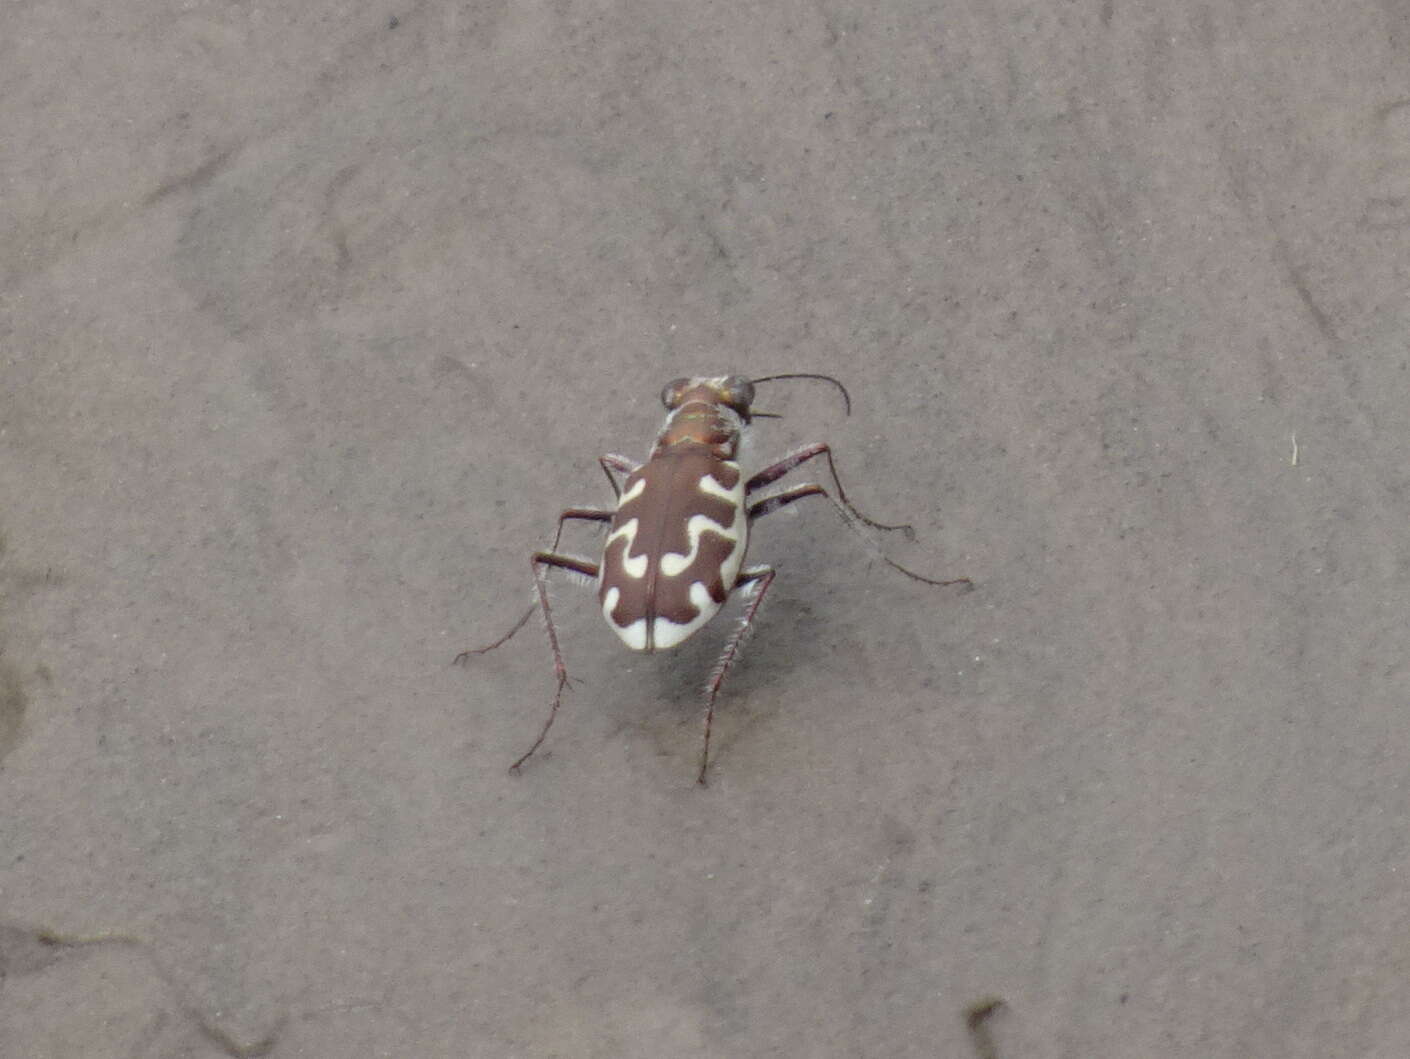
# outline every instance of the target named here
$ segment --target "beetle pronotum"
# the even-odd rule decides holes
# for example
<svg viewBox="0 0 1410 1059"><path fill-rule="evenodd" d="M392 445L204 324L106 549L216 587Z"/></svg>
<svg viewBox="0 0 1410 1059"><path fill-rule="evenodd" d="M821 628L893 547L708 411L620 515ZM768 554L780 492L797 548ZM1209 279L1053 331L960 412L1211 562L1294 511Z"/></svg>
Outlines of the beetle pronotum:
<svg viewBox="0 0 1410 1059"><path fill-rule="evenodd" d="M549 605L544 576L548 568L562 569L596 581L603 617L630 650L650 652L679 646L710 621L735 589L751 596L738 627L731 633L706 686L707 703L698 783L706 784L711 723L718 691L735 662L776 573L771 566L743 567L750 525L761 517L806 497L821 496L830 500L847 525L855 530L854 519L878 530L910 530L910 526L882 524L860 513L846 497L827 443L808 444L746 478L738 461L742 440L754 417L769 414L752 411L755 384L783 379L820 379L838 387L850 415L850 397L840 381L824 375L792 373L749 379L739 376L680 378L666 385L661 398L669 413L645 464L610 454L598 459L618 499L614 510L573 508L561 512L552 548L534 553L530 564L553 658L557 685L549 714L535 742L510 767L516 772L542 744L557 715L569 680ZM599 563L557 552L565 521L610 523ZM824 456L837 496L816 484L802 484L754 499L754 495L806 461ZM933 581L878 554L883 562L911 579L935 586L970 585L968 577ZM532 606L507 634L489 645L459 653L457 663L497 648L520 630L533 614Z"/></svg>

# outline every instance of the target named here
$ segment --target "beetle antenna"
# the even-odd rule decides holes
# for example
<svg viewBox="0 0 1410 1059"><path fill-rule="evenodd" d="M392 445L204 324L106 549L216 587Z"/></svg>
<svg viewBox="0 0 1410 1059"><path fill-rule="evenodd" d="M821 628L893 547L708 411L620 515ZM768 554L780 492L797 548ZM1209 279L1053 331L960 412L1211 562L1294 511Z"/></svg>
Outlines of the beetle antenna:
<svg viewBox="0 0 1410 1059"><path fill-rule="evenodd" d="M784 418L781 414L771 413L751 410L751 418L760 418L758 417L780 419Z"/></svg>
<svg viewBox="0 0 1410 1059"><path fill-rule="evenodd" d="M786 373L752 379L751 382L755 384L769 381L791 379L814 379L831 383L839 390L843 397L845 414L849 416L851 404L848 392L840 381L828 375L808 373Z"/></svg>

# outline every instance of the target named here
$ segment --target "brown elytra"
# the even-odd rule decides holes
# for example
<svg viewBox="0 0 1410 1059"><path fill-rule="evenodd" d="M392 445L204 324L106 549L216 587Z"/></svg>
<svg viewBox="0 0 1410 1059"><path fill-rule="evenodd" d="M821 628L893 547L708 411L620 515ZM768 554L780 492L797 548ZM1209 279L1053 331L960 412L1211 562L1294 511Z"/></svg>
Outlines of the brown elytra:
<svg viewBox="0 0 1410 1059"><path fill-rule="evenodd" d="M664 391L671 413L647 462L626 477L600 565L599 598L605 618L627 647L645 652L673 647L685 641L714 616L734 588L747 546L744 481L735 456L753 388L739 377L675 382Z"/></svg>

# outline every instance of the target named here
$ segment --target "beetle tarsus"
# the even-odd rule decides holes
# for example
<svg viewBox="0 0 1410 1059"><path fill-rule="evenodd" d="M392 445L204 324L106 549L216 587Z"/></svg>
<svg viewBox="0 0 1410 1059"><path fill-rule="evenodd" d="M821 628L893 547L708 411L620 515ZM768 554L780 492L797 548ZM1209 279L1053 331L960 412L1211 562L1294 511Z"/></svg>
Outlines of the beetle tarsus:
<svg viewBox="0 0 1410 1059"><path fill-rule="evenodd" d="M530 619L536 607L532 605L506 634L486 646L464 650L457 654L451 663L455 665L465 665L472 656L479 656L494 650L505 643L518 633Z"/></svg>

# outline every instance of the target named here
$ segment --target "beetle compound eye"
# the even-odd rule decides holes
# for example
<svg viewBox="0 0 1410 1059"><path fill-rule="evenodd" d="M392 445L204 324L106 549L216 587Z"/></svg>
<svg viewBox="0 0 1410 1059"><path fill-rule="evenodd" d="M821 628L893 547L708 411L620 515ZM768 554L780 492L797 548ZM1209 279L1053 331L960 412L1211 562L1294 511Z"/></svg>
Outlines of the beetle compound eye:
<svg viewBox="0 0 1410 1059"><path fill-rule="evenodd" d="M668 409L673 409L678 406L691 381L686 378L679 378L667 384L662 391L661 398L663 405Z"/></svg>
<svg viewBox="0 0 1410 1059"><path fill-rule="evenodd" d="M746 378L739 376L731 376L725 380L724 389L725 403L738 412L747 416L754 400L755 392L752 383Z"/></svg>

